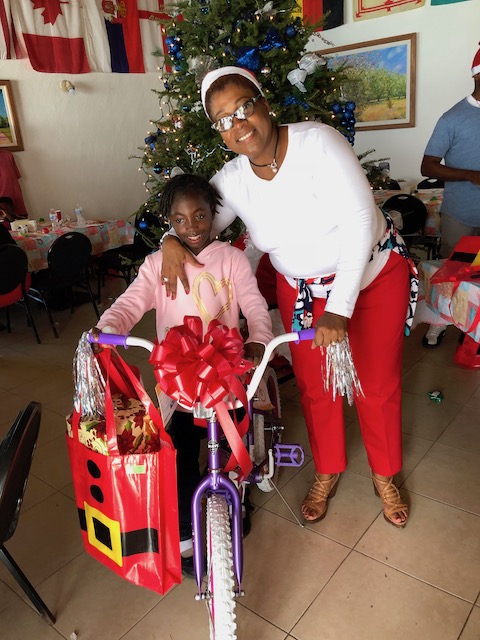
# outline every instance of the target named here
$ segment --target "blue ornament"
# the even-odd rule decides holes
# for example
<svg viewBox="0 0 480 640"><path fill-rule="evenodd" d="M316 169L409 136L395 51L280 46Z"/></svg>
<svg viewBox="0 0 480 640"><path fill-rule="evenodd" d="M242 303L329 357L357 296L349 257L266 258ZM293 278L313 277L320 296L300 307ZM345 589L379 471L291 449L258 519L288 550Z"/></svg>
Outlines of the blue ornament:
<svg viewBox="0 0 480 640"><path fill-rule="evenodd" d="M296 102L296 101L295 97L291 95L287 95L284 100L284 105L287 106L291 106L295 104Z"/></svg>
<svg viewBox="0 0 480 640"><path fill-rule="evenodd" d="M285 36L288 38L292 38L296 36L297 30L294 24L290 24L292 25L288 25L285 29Z"/></svg>
<svg viewBox="0 0 480 640"><path fill-rule="evenodd" d="M181 47L179 43L175 41L173 44L169 45L169 53L171 54L175 54L179 51Z"/></svg>
<svg viewBox="0 0 480 640"><path fill-rule="evenodd" d="M202 7L201 10L202 14L206 14L205 15L209 13L209 7Z"/></svg>
<svg viewBox="0 0 480 640"><path fill-rule="evenodd" d="M234 49L233 54L236 58L239 64L243 67L251 71L256 72L260 69L261 63L259 51L253 47L238 47Z"/></svg>
<svg viewBox="0 0 480 640"><path fill-rule="evenodd" d="M164 87L166 91L169 91L171 89L171 85L167 82L169 81L165 81L164 83Z"/></svg>
<svg viewBox="0 0 480 640"><path fill-rule="evenodd" d="M356 103L353 101L348 101L345 106L346 106L346 108L352 111L354 111L356 107Z"/></svg>
<svg viewBox="0 0 480 640"><path fill-rule="evenodd" d="M171 46L175 41L175 37L173 36L167 36L165 40L167 46Z"/></svg>
<svg viewBox="0 0 480 640"><path fill-rule="evenodd" d="M183 105L182 107L182 111L187 112L191 111L190 110L190 106L186 105Z"/></svg>
<svg viewBox="0 0 480 640"><path fill-rule="evenodd" d="M175 55L176 59L180 59L179 60L183 59L183 57L184 57L182 52L180 51L178 51Z"/></svg>
<svg viewBox="0 0 480 640"><path fill-rule="evenodd" d="M159 174L162 173L162 166L158 163L156 163L153 168L153 170L155 174Z"/></svg>
<svg viewBox="0 0 480 640"><path fill-rule="evenodd" d="M282 48L285 44L278 31L275 27L271 26L267 33L264 41L260 47L259 47L261 51L269 51L274 48Z"/></svg>
<svg viewBox="0 0 480 640"><path fill-rule="evenodd" d="M338 115L342 113L343 113L343 108L341 104L337 102L334 102L331 108L332 112Z"/></svg>
<svg viewBox="0 0 480 640"><path fill-rule="evenodd" d="M139 223L138 225L140 229L144 230L148 229L148 224L143 218Z"/></svg>

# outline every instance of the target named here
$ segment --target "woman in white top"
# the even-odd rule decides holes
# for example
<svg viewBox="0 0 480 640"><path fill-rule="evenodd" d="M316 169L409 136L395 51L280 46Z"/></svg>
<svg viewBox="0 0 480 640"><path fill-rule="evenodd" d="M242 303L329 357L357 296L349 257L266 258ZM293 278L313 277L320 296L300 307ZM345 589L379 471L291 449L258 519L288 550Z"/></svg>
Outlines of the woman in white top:
<svg viewBox="0 0 480 640"><path fill-rule="evenodd" d="M249 71L235 67L225 67L208 73L202 83L202 102L207 115L227 146L239 155L223 167L211 180L223 198L213 227L216 233L224 229L238 216L243 220L256 247L268 253L277 273L277 297L286 332L316 326L314 344L301 343L292 347L293 368L300 391L316 471L313 484L301 507L305 521L318 521L326 515L328 499L335 494L340 475L347 465L342 397L333 400L331 391L325 392L321 373L324 350L318 348L343 339L348 331L353 357L365 396L355 400L375 490L381 496L385 520L397 527L405 527L409 510L392 479L402 468L401 433L401 363L405 318L413 315L415 294L409 298L409 292L415 288L415 277L402 240L375 204L365 175L350 145L340 133L327 125L311 121L279 126L272 120L260 84ZM164 260L162 273L169 296L176 297L177 276L188 293L189 285L183 269L184 263L199 264L172 236L163 240Z"/></svg>

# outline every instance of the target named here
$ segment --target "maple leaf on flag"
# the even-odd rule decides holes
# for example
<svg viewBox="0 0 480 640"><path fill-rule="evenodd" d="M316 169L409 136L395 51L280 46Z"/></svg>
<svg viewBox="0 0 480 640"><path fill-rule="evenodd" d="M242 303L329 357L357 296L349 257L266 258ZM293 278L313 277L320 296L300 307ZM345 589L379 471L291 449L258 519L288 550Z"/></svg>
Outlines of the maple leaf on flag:
<svg viewBox="0 0 480 640"><path fill-rule="evenodd" d="M42 15L44 19L44 25L49 23L53 25L59 15L63 15L62 13L61 4L69 4L68 0L31 0L33 4L33 9L43 9Z"/></svg>

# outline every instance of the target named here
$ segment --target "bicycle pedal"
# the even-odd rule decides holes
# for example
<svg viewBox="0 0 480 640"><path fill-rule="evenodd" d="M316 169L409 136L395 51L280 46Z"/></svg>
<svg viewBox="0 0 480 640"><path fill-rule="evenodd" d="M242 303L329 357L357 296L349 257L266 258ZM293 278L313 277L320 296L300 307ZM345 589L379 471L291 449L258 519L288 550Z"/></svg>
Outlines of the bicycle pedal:
<svg viewBox="0 0 480 640"><path fill-rule="evenodd" d="M303 465L305 458L304 448L301 445L295 444L278 443L274 445L275 464L280 467L286 466L289 467L299 467Z"/></svg>

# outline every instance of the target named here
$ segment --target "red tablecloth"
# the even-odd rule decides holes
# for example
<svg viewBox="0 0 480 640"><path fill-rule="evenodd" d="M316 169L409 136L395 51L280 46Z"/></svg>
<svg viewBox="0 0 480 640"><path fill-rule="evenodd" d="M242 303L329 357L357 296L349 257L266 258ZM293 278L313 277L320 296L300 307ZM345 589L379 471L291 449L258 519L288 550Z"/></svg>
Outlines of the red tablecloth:
<svg viewBox="0 0 480 640"><path fill-rule="evenodd" d="M88 236L92 244L92 254L96 255L108 250L132 243L134 235L134 226L126 220L110 220L106 221L86 221L85 225L77 226L74 222L55 231L50 229L48 233L37 232L28 234L20 237L14 230L10 232L18 244L27 254L30 271L38 271L48 267L47 256L49 248L59 236L71 231L78 231Z"/></svg>

